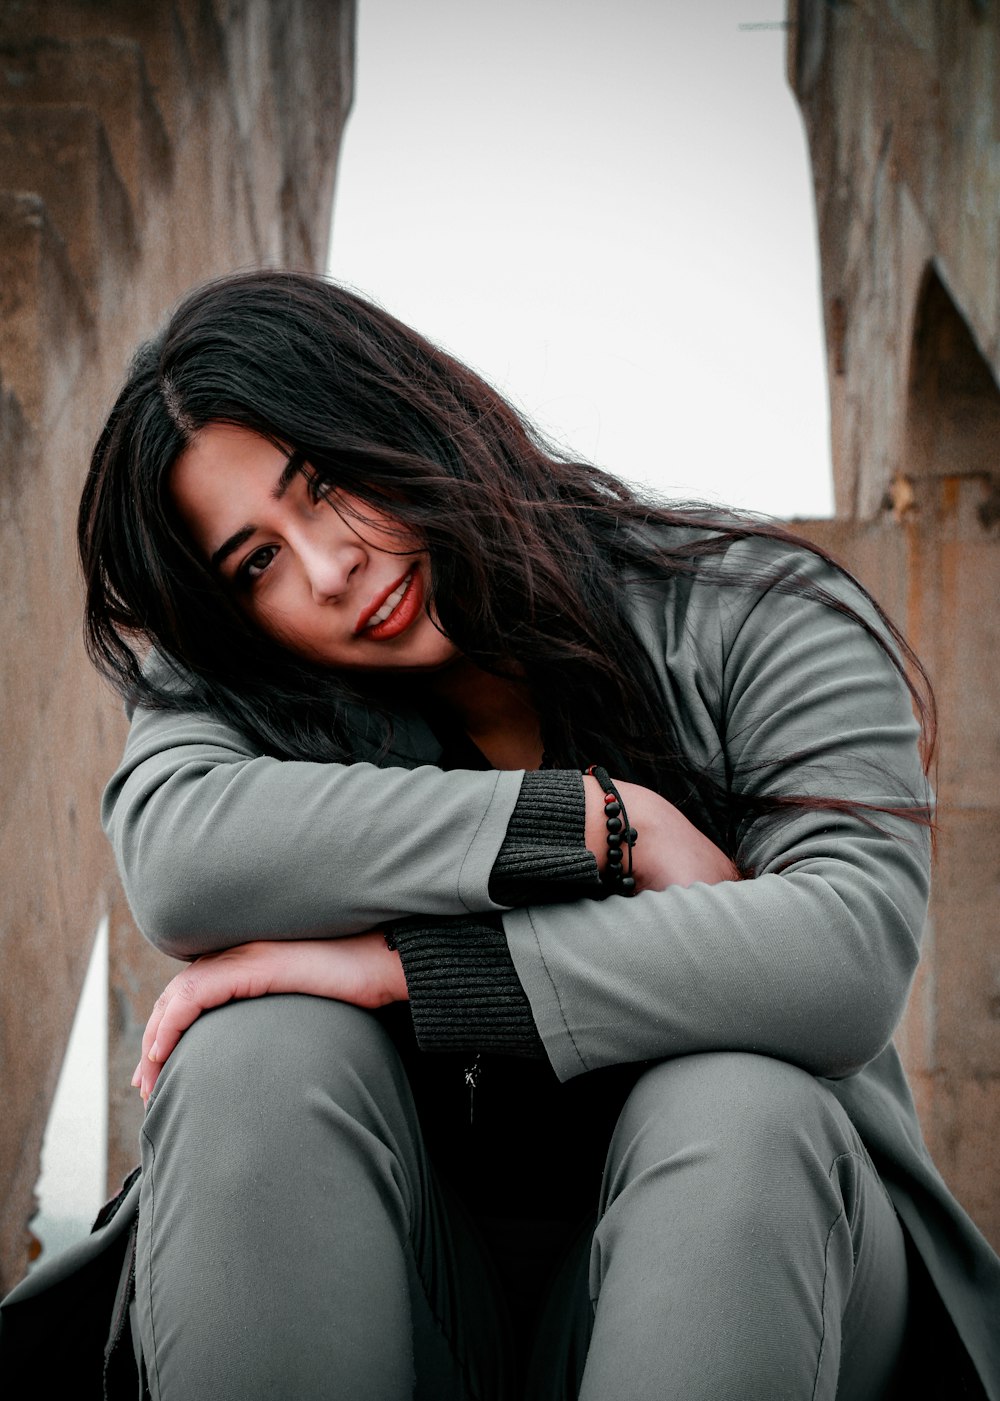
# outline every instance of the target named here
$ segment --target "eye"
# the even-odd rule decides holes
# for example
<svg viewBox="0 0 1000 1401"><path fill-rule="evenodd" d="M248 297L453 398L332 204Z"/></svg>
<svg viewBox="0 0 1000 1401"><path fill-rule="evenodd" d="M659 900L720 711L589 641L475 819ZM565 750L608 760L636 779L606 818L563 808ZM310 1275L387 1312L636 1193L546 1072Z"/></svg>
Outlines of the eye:
<svg viewBox="0 0 1000 1401"><path fill-rule="evenodd" d="M278 551L278 546L268 545L254 551L241 563L236 576L237 584L242 587L251 586L267 570Z"/></svg>
<svg viewBox="0 0 1000 1401"><path fill-rule="evenodd" d="M309 470L305 476L307 493L311 502L315 505L328 498L331 490L329 486L316 472Z"/></svg>

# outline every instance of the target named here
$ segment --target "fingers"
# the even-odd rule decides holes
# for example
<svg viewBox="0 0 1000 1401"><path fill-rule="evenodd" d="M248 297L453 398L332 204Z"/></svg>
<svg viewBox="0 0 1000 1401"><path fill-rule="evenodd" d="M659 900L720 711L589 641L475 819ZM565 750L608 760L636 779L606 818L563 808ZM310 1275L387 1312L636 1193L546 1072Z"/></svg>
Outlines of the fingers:
<svg viewBox="0 0 1000 1401"><path fill-rule="evenodd" d="M211 965L199 967L193 965L169 984L162 1008L157 1004L144 1037L144 1049L147 1060L155 1067L162 1065L176 1046L182 1033L206 1010L224 1004L239 995L230 968Z"/></svg>
<svg viewBox="0 0 1000 1401"><path fill-rule="evenodd" d="M132 1078L132 1085L138 1089L145 1105L159 1075L159 1049L156 1045L157 1032L164 1012L169 1001L175 980L171 981L157 1000L143 1032L141 1057ZM151 1059L150 1053L155 1047L156 1057Z"/></svg>

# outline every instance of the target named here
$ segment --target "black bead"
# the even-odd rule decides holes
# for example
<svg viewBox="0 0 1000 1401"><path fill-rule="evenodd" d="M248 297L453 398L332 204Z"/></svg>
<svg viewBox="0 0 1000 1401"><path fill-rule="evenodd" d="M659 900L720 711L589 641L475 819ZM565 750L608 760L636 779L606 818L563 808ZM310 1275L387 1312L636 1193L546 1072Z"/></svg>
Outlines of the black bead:
<svg viewBox="0 0 1000 1401"><path fill-rule="evenodd" d="M623 858L620 848L613 848L608 850L608 861L611 866L620 866Z"/></svg>
<svg viewBox="0 0 1000 1401"><path fill-rule="evenodd" d="M620 819L612 816L607 818L607 829L609 833L617 833L621 831L623 825Z"/></svg>
<svg viewBox="0 0 1000 1401"><path fill-rule="evenodd" d="M615 801L605 805L605 813L606 817L615 818L619 817L621 810L620 804L616 801Z"/></svg>
<svg viewBox="0 0 1000 1401"><path fill-rule="evenodd" d="M622 836L613 833L609 833L606 839L609 848L617 849L621 847L622 841Z"/></svg>
<svg viewBox="0 0 1000 1401"><path fill-rule="evenodd" d="M628 895L634 894L635 889L635 878L628 876L622 876L620 884L622 893Z"/></svg>

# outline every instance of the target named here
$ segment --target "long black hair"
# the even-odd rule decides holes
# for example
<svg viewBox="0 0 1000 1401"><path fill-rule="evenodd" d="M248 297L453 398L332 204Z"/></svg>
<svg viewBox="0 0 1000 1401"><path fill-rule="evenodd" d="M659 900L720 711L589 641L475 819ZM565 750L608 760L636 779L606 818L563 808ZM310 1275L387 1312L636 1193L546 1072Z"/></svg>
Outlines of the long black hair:
<svg viewBox="0 0 1000 1401"><path fill-rule="evenodd" d="M167 487L172 466L200 429L211 423L237 424L297 452L322 487L337 488L388 514L426 543L435 605L444 632L471 661L500 675L515 665L533 690L547 753L561 767L594 762L665 793L726 843L745 816L803 806L863 808L840 800L790 797L756 800L723 792L686 759L668 725L656 673L630 622L624 576L695 574L741 539L767 537L828 557L778 525L705 508L674 509L551 447L479 376L376 306L317 275L256 270L209 283L188 295L159 336L142 347L93 453L79 512L79 543L86 583L86 640L93 662L127 698L150 707L203 706L231 721L279 758L350 759L359 715L387 748L392 724L384 676L346 677L295 657L254 627L197 553L179 521ZM803 576L785 575L776 587L808 595L853 616L880 644L911 690L930 754L934 731L933 699L925 674L897 629L869 597L884 632L844 601ZM183 690L144 673L141 655L150 644L186 679ZM764 568L756 577L711 571L716 580L746 587L776 584ZM891 811L929 823L928 807L917 799Z"/></svg>

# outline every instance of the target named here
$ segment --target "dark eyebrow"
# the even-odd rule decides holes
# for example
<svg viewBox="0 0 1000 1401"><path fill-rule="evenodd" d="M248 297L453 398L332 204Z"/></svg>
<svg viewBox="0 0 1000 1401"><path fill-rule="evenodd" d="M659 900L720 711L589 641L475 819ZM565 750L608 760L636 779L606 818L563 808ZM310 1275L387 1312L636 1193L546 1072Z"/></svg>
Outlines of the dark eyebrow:
<svg viewBox="0 0 1000 1401"><path fill-rule="evenodd" d="M302 470L304 463L304 453L296 450L290 454L275 486L272 491L272 496L277 500L281 499L294 479Z"/></svg>
<svg viewBox="0 0 1000 1401"><path fill-rule="evenodd" d="M225 540L210 558L210 569L217 570L227 558L253 535L257 527L249 524L242 527ZM295 477L301 472L305 456L299 451L293 451L289 456L271 493L274 499L279 500L284 496Z"/></svg>
<svg viewBox="0 0 1000 1401"><path fill-rule="evenodd" d="M229 537L212 555L210 561L210 567L216 571L226 559L255 533L256 527L251 525L246 525Z"/></svg>

